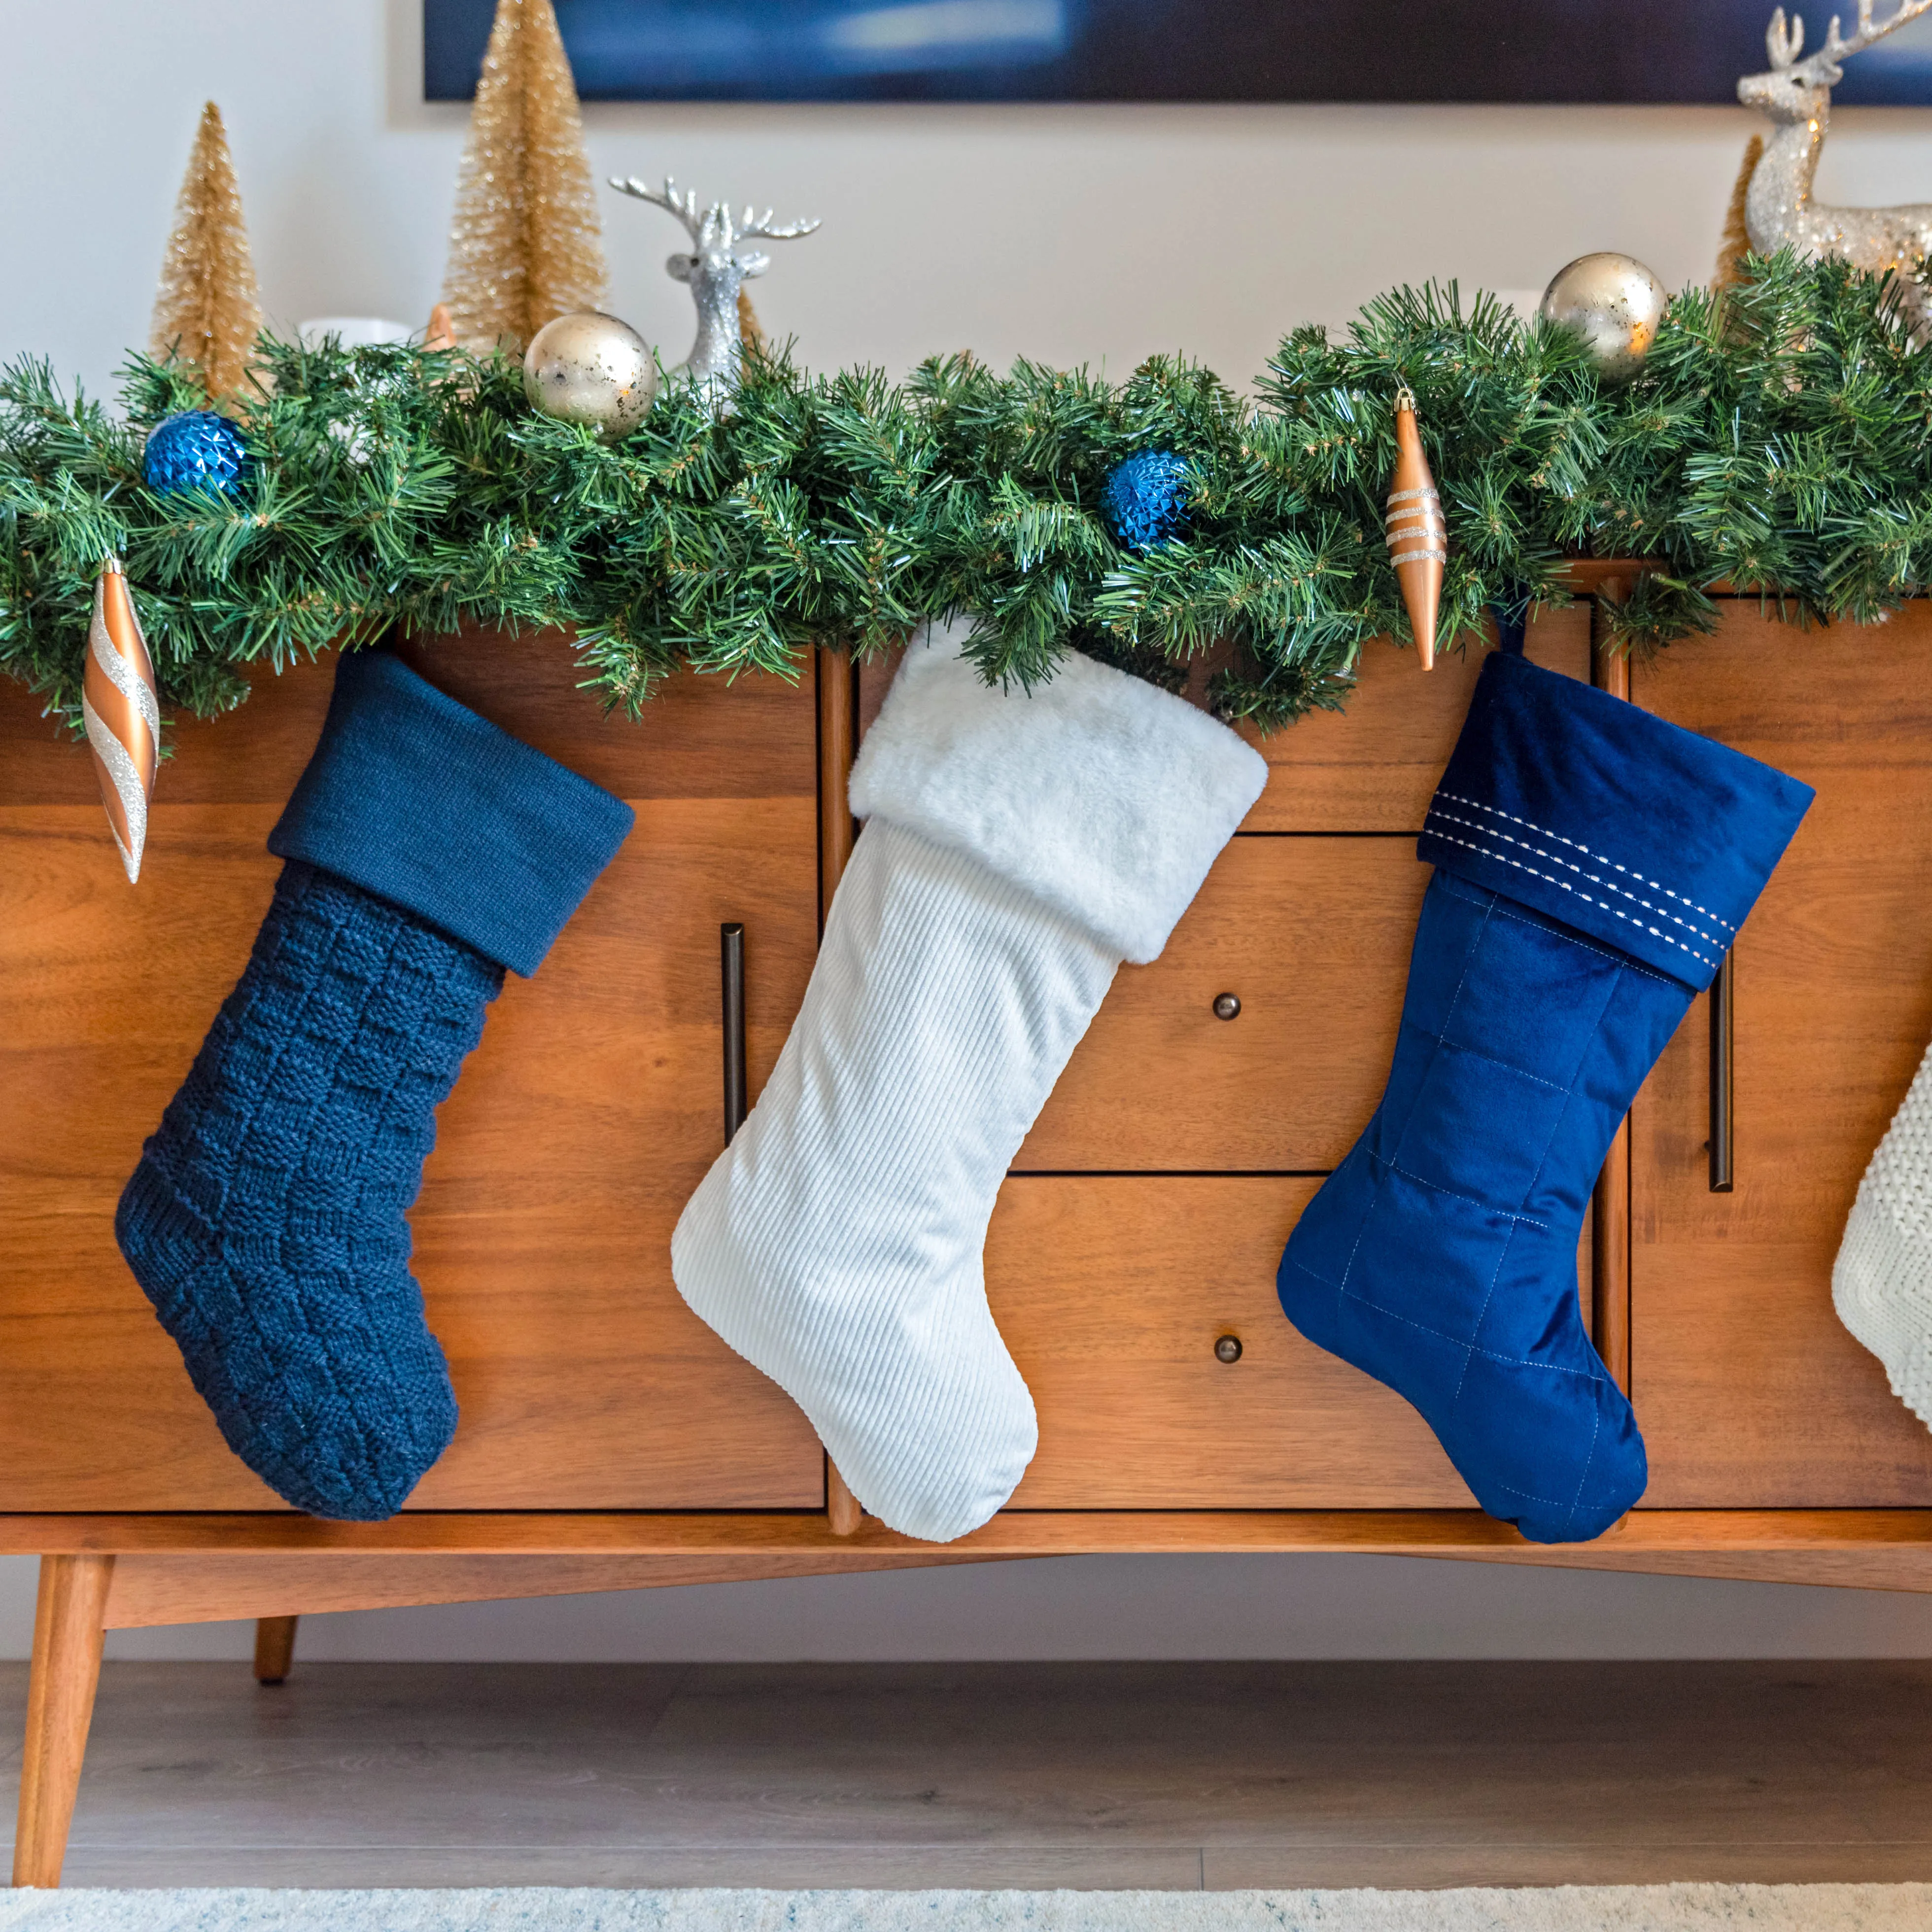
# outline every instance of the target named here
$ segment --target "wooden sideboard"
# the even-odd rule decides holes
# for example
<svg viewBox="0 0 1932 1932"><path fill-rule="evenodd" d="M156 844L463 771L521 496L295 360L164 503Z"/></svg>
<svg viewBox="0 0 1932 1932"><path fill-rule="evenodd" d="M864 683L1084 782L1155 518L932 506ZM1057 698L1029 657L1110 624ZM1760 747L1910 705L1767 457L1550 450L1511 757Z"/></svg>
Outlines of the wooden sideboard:
<svg viewBox="0 0 1932 1932"><path fill-rule="evenodd" d="M1349 711L1313 718L1266 742L1271 782L1156 963L1124 970L1003 1189L986 1256L994 1312L1039 1404L1040 1454L1007 1510L958 1545L916 1545L859 1516L799 1412L685 1310L668 1269L671 1226L724 1138L719 927L743 925L750 1091L768 1075L806 983L820 916L851 839L843 778L889 671L822 656L802 684L674 678L638 724L598 716L560 638L452 640L412 654L433 682L634 804L638 829L533 980L509 982L449 1102L414 1215L417 1267L463 1411L455 1443L394 1520L326 1524L290 1511L230 1454L112 1244L114 1200L245 956L278 868L262 842L320 728L333 666L264 674L238 716L182 728L161 777L141 885L123 880L84 754L60 742L18 687L0 685L0 1549L44 1558L15 1880L57 1882L106 1628L1100 1551L1340 1550L1932 1589L1932 1441L1832 1313L1828 1269L1856 1183L1932 1032L1932 604L1915 604L1884 626L1799 633L1736 600L1717 635L1635 664L1593 656L1588 601L1532 629L1531 655L1802 776L1819 800L1737 945L1730 984L1732 1190L1711 1191L1712 1012L1702 997L1641 1094L1607 1168L1579 1258L1582 1296L1606 1359L1630 1389L1652 1459L1644 1503L1596 1544L1539 1548L1481 1514L1423 1424L1396 1396L1306 1343L1280 1315L1274 1270L1294 1218L1371 1113L1387 1069L1425 874L1413 841L1466 706L1478 660L1371 650Z"/></svg>

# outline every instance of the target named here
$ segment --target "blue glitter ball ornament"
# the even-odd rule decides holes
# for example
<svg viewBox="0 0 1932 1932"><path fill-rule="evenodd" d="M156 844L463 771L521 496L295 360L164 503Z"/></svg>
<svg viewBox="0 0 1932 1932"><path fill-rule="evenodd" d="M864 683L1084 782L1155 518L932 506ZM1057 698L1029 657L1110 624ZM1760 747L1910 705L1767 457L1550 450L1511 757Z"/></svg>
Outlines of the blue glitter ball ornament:
<svg viewBox="0 0 1932 1932"><path fill-rule="evenodd" d="M1185 521L1187 507L1186 460L1173 452L1155 449L1138 452L1121 461L1108 478L1102 491L1101 506L1105 518L1117 542L1124 548L1142 552L1164 543L1176 534Z"/></svg>
<svg viewBox="0 0 1932 1932"><path fill-rule="evenodd" d="M246 446L234 424L223 416L208 410L184 410L166 416L147 436L142 458L143 472L148 487L163 494L200 487L232 494L241 484L247 460Z"/></svg>

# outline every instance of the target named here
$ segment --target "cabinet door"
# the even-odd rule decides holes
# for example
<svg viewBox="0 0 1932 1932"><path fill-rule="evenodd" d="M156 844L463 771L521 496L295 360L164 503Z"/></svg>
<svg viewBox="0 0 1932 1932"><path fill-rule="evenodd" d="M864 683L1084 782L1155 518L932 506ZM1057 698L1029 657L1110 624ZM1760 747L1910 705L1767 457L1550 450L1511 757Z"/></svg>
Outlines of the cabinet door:
<svg viewBox="0 0 1932 1932"><path fill-rule="evenodd" d="M1841 1326L1831 1304L1830 1271L1858 1179L1932 1036L1932 607L1916 602L1885 626L1802 632L1774 623L1743 601L1728 604L1720 634L1676 646L1634 671L1634 696L1652 710L1805 779L1818 798L1735 948L1735 1192L1713 1195L1708 1184L1708 1002L1700 998L1640 1096L1633 1113L1632 1380L1653 1472L1646 1504L1656 1508L1932 1504L1932 1435L1892 1396L1880 1364Z"/></svg>
<svg viewBox="0 0 1932 1932"><path fill-rule="evenodd" d="M814 1507L823 1502L822 1455L802 1415L687 1311L670 1280L667 1249L677 1211L722 1144L718 923L746 924L752 1090L770 1071L802 992L816 940L815 731L812 695L766 681L674 680L638 724L600 717L560 640L453 641L419 660L435 682L634 803L638 826L533 980L510 979L448 1104L412 1220L430 1322L449 1355L462 1417L456 1441L411 1501L421 1508ZM141 884L130 892L120 876L85 755L57 743L14 686L0 703L0 972L8 1024L0 1043L0 1178L9 1236L0 1246L0 1510L273 1509L278 1502L230 1454L112 1243L116 1196L243 962L278 870L262 843L319 729L332 670L322 664L265 680L241 712L213 725L185 724L160 781Z"/></svg>

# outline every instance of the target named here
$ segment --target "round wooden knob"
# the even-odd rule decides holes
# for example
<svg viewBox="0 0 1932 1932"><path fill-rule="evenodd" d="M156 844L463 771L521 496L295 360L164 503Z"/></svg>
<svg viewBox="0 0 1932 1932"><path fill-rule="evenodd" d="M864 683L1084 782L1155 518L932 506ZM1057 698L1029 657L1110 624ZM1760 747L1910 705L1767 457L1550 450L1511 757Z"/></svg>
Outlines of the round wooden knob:
<svg viewBox="0 0 1932 1932"><path fill-rule="evenodd" d="M1231 1334L1221 1335L1214 1343L1214 1352L1217 1360L1225 1364L1231 1364L1240 1360L1243 1352L1243 1346L1238 1337Z"/></svg>
<svg viewBox="0 0 1932 1932"><path fill-rule="evenodd" d="M1238 996L1230 992L1218 994L1213 1000L1212 1009L1216 1018L1223 1021L1232 1021L1241 1012L1241 1002Z"/></svg>

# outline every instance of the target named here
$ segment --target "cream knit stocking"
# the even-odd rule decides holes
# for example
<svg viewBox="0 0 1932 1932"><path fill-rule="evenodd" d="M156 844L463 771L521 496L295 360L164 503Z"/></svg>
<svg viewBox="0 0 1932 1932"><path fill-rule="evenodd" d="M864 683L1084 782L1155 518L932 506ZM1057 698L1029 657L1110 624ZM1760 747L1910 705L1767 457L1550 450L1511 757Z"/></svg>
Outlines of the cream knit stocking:
<svg viewBox="0 0 1932 1932"><path fill-rule="evenodd" d="M1833 1292L1835 1309L1848 1329L1884 1365L1893 1391L1928 1426L1932 1426L1932 1051L1928 1052L1861 1181L1834 1270Z"/></svg>
<svg viewBox="0 0 1932 1932"><path fill-rule="evenodd" d="M987 1520L1017 1486L1037 1442L1033 1402L988 1312L981 1264L985 1230L1004 1174L1123 961L1153 960L1266 779L1264 761L1228 729L1156 688L1079 657L1030 696L988 688L945 638L910 650L854 770L851 805L866 823L836 896L804 1004L769 1084L740 1132L687 1204L672 1242L674 1276L692 1310L801 1404L859 1501L889 1526L917 1538L949 1541Z"/></svg>

